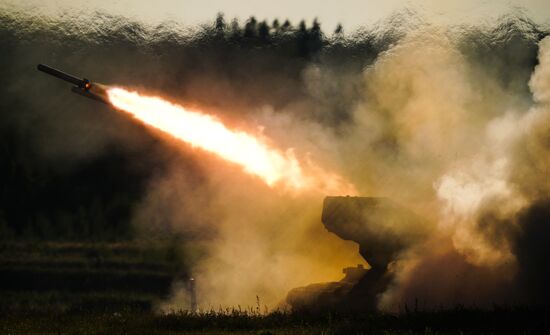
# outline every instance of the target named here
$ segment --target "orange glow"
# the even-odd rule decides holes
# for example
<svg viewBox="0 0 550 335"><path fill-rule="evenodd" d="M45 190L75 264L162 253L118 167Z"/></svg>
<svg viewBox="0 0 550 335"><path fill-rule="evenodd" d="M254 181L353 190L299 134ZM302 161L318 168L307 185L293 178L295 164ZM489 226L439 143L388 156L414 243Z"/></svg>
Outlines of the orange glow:
<svg viewBox="0 0 550 335"><path fill-rule="evenodd" d="M281 184L294 190L300 190L316 188L322 191L344 193L348 194L355 193L353 186L342 181L340 177L334 174L326 172L310 163L308 165L311 175L305 173L303 167L290 149L285 152L272 148L262 139L247 133L227 128L220 120L215 117L195 111L191 111L156 97L142 96L135 92L130 92L120 88L112 88L107 91L111 103L117 108L129 113L141 121L165 132L191 145L216 154L226 160L242 166L246 172L259 177L270 186Z"/></svg>

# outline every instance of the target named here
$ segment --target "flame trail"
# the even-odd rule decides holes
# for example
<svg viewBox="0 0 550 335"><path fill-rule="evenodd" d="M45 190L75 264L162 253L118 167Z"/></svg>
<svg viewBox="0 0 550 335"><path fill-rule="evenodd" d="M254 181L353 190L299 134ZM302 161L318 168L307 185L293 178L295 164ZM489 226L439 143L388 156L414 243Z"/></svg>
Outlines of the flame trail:
<svg viewBox="0 0 550 335"><path fill-rule="evenodd" d="M110 102L117 108L127 112L141 121L196 147L216 154L224 159L242 166L246 172L259 177L269 186L282 184L294 190L315 189L324 192L347 194L356 194L355 188L336 174L327 172L311 163L308 164L308 173L294 155L292 149L288 149L285 153L270 147L265 141L250 134L243 132L229 129L219 120L213 116L189 110L156 97L143 96L135 92L130 92L121 88L112 88L107 91Z"/></svg>

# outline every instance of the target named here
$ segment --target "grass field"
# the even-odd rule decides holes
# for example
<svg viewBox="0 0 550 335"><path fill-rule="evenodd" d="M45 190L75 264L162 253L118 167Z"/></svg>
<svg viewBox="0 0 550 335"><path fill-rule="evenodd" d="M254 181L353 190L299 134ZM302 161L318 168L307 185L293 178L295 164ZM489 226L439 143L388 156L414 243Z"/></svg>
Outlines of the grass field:
<svg viewBox="0 0 550 335"><path fill-rule="evenodd" d="M411 312L398 315L384 314L340 315L317 315L274 313L266 315L258 315L237 312L227 313L213 312L198 314L175 313L162 315L132 311L108 313L31 313L4 314L0 319L0 333L5 334L265 334L429 334L547 334L549 324L547 312L524 309L495 309L490 311L457 309L426 312Z"/></svg>
<svg viewBox="0 0 550 335"><path fill-rule="evenodd" d="M490 310L465 309L458 307L449 310L413 311L406 309L400 315L373 313L357 314L353 315L288 313L276 312L265 314L253 308L243 310L227 309L192 314L181 312L162 314L155 312L155 305L169 295L172 282L176 277L185 278L186 274L179 256L181 252L169 244L117 243L5 243L0 245L0 334L265 334L525 334L546 334L550 324L550 311L521 308L494 308Z"/></svg>
<svg viewBox="0 0 550 335"><path fill-rule="evenodd" d="M176 250L169 244L148 244L128 242L120 243L38 243L27 242L23 243L4 243L0 245L0 311L7 312L21 311L28 312L49 310L70 312L82 310L98 312L116 311L127 309L143 311L150 311L156 302L166 298L170 293L171 283L178 277L185 279L186 275L179 257L180 250Z"/></svg>

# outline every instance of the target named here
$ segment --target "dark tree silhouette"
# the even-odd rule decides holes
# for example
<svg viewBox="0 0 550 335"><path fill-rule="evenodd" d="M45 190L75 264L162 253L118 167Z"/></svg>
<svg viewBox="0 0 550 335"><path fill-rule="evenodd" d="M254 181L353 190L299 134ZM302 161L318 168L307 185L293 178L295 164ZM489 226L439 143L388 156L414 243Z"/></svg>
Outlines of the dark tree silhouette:
<svg viewBox="0 0 550 335"><path fill-rule="evenodd" d="M319 23L317 18L314 19L311 29L310 30L310 31L312 34L319 35L321 34L321 30L320 23Z"/></svg>
<svg viewBox="0 0 550 335"><path fill-rule="evenodd" d="M337 35L343 35L343 28L342 24L338 23L334 31L334 34Z"/></svg>
<svg viewBox="0 0 550 335"><path fill-rule="evenodd" d="M274 32L279 32L280 28L280 24L278 20L279 19L274 19L274 21L272 23L272 28L276 31Z"/></svg>
<svg viewBox="0 0 550 335"><path fill-rule="evenodd" d="M317 19L318 18L315 18L312 25L311 29L309 30L308 43L308 54L310 54L318 52L322 48L323 44L323 38L321 29L320 24Z"/></svg>
<svg viewBox="0 0 550 335"><path fill-rule="evenodd" d="M292 25L290 21L287 18L281 27L281 29L283 32L290 31L292 29Z"/></svg>
<svg viewBox="0 0 550 335"><path fill-rule="evenodd" d="M219 33L223 33L226 27L226 24L224 18L224 14L222 13L218 13L215 23L215 28L218 34Z"/></svg>
<svg viewBox="0 0 550 335"><path fill-rule="evenodd" d="M305 34L307 32L307 28L306 25L305 20L301 20L299 24L299 32Z"/></svg>
<svg viewBox="0 0 550 335"><path fill-rule="evenodd" d="M269 27L266 21L262 21L259 25L258 32L260 40L264 41L264 42L268 40L269 38Z"/></svg>
<svg viewBox="0 0 550 335"><path fill-rule="evenodd" d="M237 18L235 18L231 21L230 30L231 38L236 39L238 39L240 36L242 32Z"/></svg>
<svg viewBox="0 0 550 335"><path fill-rule="evenodd" d="M252 38L257 36L257 21L254 16L250 17L246 24L245 23L244 36L247 38Z"/></svg>

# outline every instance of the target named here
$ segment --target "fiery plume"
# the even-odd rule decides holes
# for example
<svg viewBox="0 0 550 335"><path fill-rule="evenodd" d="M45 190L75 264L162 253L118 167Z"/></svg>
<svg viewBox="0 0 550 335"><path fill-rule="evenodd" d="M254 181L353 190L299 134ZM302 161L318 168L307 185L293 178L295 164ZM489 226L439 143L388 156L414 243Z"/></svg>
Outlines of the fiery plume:
<svg viewBox="0 0 550 335"><path fill-rule="evenodd" d="M130 92L121 88L113 88L108 90L108 96L112 104L117 108L127 112L141 121L193 146L215 154L226 160L242 166L245 171L260 178L269 186L282 185L292 190L307 190L316 189L322 192L349 194L357 193L352 185L346 182L338 175L325 171L308 161L305 166L296 158L292 149L288 149L284 152L270 146L265 140L242 131L232 130L227 127L216 117L187 109L156 97L143 96L135 92Z"/></svg>

